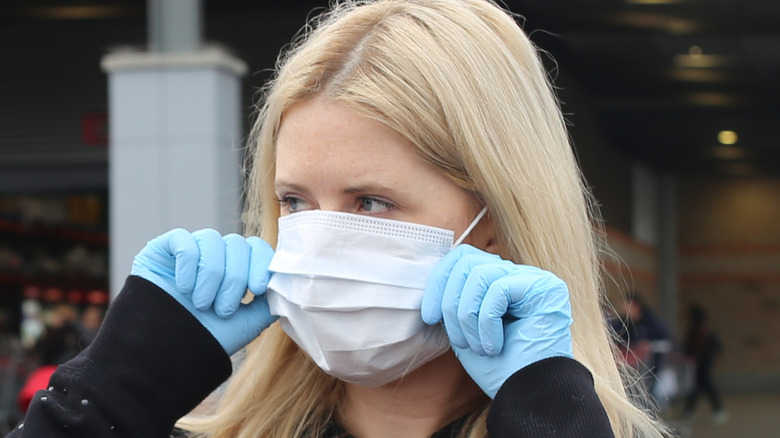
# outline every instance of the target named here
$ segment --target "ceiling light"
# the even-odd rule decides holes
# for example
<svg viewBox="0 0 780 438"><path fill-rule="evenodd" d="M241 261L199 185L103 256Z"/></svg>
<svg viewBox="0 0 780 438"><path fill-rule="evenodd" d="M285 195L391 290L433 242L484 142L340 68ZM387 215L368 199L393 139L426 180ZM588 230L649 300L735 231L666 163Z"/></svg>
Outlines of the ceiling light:
<svg viewBox="0 0 780 438"><path fill-rule="evenodd" d="M679 67L686 68L708 68L725 67L735 63L733 58L729 56L704 54L702 47L697 45L693 45L689 47L687 54L680 54L673 57L674 64Z"/></svg>
<svg viewBox="0 0 780 438"><path fill-rule="evenodd" d="M719 106L723 107L728 106L738 106L744 104L744 100L737 96L723 93L711 93L701 92L699 93L688 93L683 96L683 100L694 105L711 106Z"/></svg>
<svg viewBox="0 0 780 438"><path fill-rule="evenodd" d="M624 12L610 15L606 20L624 26L644 28L658 30L674 34L689 34L701 30L703 26L700 22L682 18L674 17L670 17L666 14L639 12Z"/></svg>
<svg viewBox="0 0 780 438"><path fill-rule="evenodd" d="M28 16L41 19L89 19L118 17L134 15L139 12L139 8L127 6L53 6L49 7L32 7L24 9L24 13Z"/></svg>
<svg viewBox="0 0 780 438"><path fill-rule="evenodd" d="M704 68L725 67L734 64L733 60L731 57L719 55L707 55L700 53L693 55L694 54L676 55L674 57L674 64L679 67L690 68Z"/></svg>
<svg viewBox="0 0 780 438"><path fill-rule="evenodd" d="M697 69L679 68L669 69L667 74L671 79L683 81L696 82L725 82L729 80L731 76L721 71L717 71L709 69Z"/></svg>
<svg viewBox="0 0 780 438"><path fill-rule="evenodd" d="M721 144L726 145L732 145L738 142L738 136L736 132L731 130L723 130L718 133L718 140Z"/></svg>

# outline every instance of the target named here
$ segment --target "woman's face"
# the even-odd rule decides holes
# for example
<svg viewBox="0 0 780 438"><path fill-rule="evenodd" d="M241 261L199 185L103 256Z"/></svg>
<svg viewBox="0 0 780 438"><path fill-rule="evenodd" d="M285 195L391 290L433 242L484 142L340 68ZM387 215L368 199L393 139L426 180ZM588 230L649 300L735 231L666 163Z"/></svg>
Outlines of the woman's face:
<svg viewBox="0 0 780 438"><path fill-rule="evenodd" d="M361 214L411 222L453 230L457 237L476 215L480 208L473 196L424 163L415 154L409 141L391 129L358 113L341 103L322 97L316 97L293 106L285 113L278 136L277 145L275 191L281 207L281 215L315 209Z"/></svg>

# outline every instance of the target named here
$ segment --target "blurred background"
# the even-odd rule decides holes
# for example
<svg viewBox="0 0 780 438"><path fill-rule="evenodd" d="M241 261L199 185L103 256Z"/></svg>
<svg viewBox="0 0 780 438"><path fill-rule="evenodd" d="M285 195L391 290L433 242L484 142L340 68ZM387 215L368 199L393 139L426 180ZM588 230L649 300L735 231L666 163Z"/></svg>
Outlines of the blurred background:
<svg viewBox="0 0 780 438"><path fill-rule="evenodd" d="M599 202L610 245L617 255L603 259L610 279L605 286L613 309L604 309L620 333L632 334L624 359L641 370L655 367L650 381L666 418L685 437L777 436L780 383L780 243L780 41L780 2L771 0L506 0L505 4L541 49L569 123L572 140L586 179ZM174 226L240 231L242 147L252 121L256 92L270 76L279 52L326 1L172 0L28 0L0 5L0 390L2 423L16 420L24 408L17 395L32 372L86 346L92 329L128 274L132 257L148 239ZM686 413L686 395L696 387L697 354L703 348L690 333L694 306L708 316L706 332L718 335L709 346L713 383L721 394L721 409L713 409L704 396ZM628 319L628 298L636 296L645 313ZM49 339L64 347L53 359Z"/></svg>

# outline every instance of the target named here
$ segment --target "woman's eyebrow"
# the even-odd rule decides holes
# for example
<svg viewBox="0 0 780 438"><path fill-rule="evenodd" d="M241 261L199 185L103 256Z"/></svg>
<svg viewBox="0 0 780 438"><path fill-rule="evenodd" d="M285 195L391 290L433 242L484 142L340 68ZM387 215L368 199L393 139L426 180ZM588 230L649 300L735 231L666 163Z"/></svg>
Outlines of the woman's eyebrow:
<svg viewBox="0 0 780 438"><path fill-rule="evenodd" d="M373 183L368 183L355 186L349 187L343 190L343 193L347 194L366 193L397 193L397 190L395 188L385 185Z"/></svg>
<svg viewBox="0 0 780 438"><path fill-rule="evenodd" d="M308 193L308 189L306 187L296 183L286 182L283 180L279 180L274 182L274 187L277 191L281 188L302 193Z"/></svg>

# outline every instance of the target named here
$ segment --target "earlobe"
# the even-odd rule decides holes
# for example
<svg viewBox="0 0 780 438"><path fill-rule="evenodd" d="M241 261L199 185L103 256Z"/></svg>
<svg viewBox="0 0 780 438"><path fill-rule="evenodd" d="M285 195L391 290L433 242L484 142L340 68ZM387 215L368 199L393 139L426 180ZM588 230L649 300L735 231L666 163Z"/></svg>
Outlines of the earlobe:
<svg viewBox="0 0 780 438"><path fill-rule="evenodd" d="M475 242L477 247L487 252L494 254L500 254L499 249L500 251L497 235L496 228L490 213L487 213L482 219L479 224L475 229L473 233Z"/></svg>
<svg viewBox="0 0 780 438"><path fill-rule="evenodd" d="M484 251L488 252L492 254L500 254L499 249L498 240L494 238L490 238L487 242L485 246Z"/></svg>

